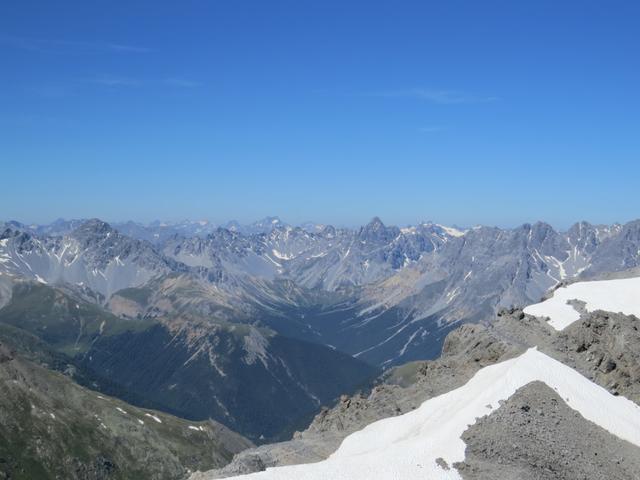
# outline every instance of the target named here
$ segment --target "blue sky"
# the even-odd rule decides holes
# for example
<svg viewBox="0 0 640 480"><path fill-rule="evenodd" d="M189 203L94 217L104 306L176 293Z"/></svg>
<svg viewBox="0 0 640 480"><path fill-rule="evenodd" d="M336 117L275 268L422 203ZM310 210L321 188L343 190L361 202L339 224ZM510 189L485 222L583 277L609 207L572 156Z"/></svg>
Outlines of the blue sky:
<svg viewBox="0 0 640 480"><path fill-rule="evenodd" d="M464 1L182 1L178 2L108 1L19 1L0 5L0 154L2 177L0 217L43 222L59 217L100 217L108 220L200 218L247 221L273 214L291 222L312 220L357 225L378 214L386 223L404 224L424 220L463 225L482 223L506 226L543 219L561 228L581 218L596 222L626 221L640 216L640 54L640 3L631 1Z"/></svg>

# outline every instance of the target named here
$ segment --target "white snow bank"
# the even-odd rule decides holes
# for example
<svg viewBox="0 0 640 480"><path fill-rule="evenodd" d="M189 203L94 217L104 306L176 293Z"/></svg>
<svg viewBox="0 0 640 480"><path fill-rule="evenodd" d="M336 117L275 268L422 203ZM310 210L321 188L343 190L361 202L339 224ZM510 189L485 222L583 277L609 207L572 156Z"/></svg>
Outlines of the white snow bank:
<svg viewBox="0 0 640 480"><path fill-rule="evenodd" d="M162 420L158 417L154 415L147 413L145 413L145 416L149 417L156 421L158 423L162 423Z"/></svg>
<svg viewBox="0 0 640 480"><path fill-rule="evenodd" d="M640 446L640 407L623 397L616 397L567 366L531 348L519 357L481 369L465 386L424 402L418 409L403 415L380 420L347 437L337 451L326 460L318 463L271 468L266 471L232 478L238 479L283 480L425 480L461 480L456 469L445 470L436 464L436 459L443 458L449 465L465 459L465 445L461 438L462 433L479 418L499 407L499 402L512 396L518 388L537 380L544 382L556 391L571 407L579 412L587 419L599 425L618 437Z"/></svg>
<svg viewBox="0 0 640 480"><path fill-rule="evenodd" d="M295 258L295 255L290 255L283 253L282 253L275 249L272 249L272 254L277 258L283 260L290 260Z"/></svg>
<svg viewBox="0 0 640 480"><path fill-rule="evenodd" d="M601 281L580 282L555 290L553 297L537 304L531 305L525 308L524 312L531 315L550 318L549 324L557 330L561 330L580 318L580 314L566 301L573 300L580 300L586 303L586 311L603 310L617 313L621 312L628 315L632 314L640 317L640 277Z"/></svg>

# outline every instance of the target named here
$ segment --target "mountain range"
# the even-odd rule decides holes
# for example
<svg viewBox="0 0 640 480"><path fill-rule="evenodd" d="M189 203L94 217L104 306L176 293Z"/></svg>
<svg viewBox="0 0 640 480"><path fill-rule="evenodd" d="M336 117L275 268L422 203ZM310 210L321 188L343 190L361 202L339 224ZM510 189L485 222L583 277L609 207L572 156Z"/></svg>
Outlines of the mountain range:
<svg viewBox="0 0 640 480"><path fill-rule="evenodd" d="M30 372L13 402L33 394L28 378L35 375L44 391L80 387L76 396L93 411L97 394L120 400L119 409L142 416L159 411L178 422L214 422L215 439L222 450L215 459L201 455L197 461L173 455L170 467L178 477L188 470L218 467L248 445L282 440L308 425L321 408L381 381L416 374L413 366L436 358L465 323L492 328L499 312L536 303L555 289L580 281L633 275L640 267L640 221L606 226L580 222L563 232L541 222L508 229L479 226L465 230L428 222L402 228L386 225L378 218L359 228L339 228L329 225L290 226L273 216L246 227L234 222L221 227L202 222L138 224L131 221L112 225L98 219L57 221L49 225L26 225L13 221L0 223L0 338L11 368L24 361ZM84 478L73 466L97 450L93 447L54 465L51 451L43 453L36 468L60 471L71 478ZM93 455L94 479L115 466L122 471L136 471L140 466L113 449L106 459ZM179 452L188 441L169 436L153 442L152 452L180 444ZM68 421L88 429L85 412ZM15 404L0 405L0 414L15 409ZM335 443L322 443L321 451L329 454ZM18 430L25 439L34 435L34 429ZM511 342L521 333L502 331ZM175 431L192 430L185 423ZM129 441L137 437L118 432ZM57 408L47 405L55 417Z"/></svg>
<svg viewBox="0 0 640 480"><path fill-rule="evenodd" d="M127 234L99 220L58 222L51 226L24 228L15 222L4 224L0 249L0 270L5 278L20 277L62 286L96 298L97 303L131 315L145 317L163 315L178 306L157 295L137 295L146 299L143 303L124 297L136 295L130 288L152 293L190 286L188 300L189 304L219 319L262 324L287 336L332 347L372 364L384 367L437 355L447 332L458 322L482 321L502 307L527 305L540 299L547 290L563 282L589 278L601 273L629 269L640 264L640 221L610 227L579 222L563 233L542 222L510 229L483 227L461 230L430 223L404 228L385 226L377 217L361 228L349 229L324 226L318 232L286 225L274 216L252 225L260 232L219 227L198 234L182 225L167 227L121 224ZM156 228L168 228L173 232L148 242Z"/></svg>

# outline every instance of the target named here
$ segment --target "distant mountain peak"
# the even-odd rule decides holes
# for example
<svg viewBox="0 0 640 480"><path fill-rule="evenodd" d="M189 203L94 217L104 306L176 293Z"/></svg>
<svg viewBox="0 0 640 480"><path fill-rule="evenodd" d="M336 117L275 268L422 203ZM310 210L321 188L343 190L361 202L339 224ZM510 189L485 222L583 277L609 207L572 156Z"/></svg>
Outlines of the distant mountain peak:
<svg viewBox="0 0 640 480"><path fill-rule="evenodd" d="M363 241L389 241L396 237L400 232L399 228L395 227L386 227L379 217L375 216L368 224L361 228L358 236Z"/></svg>
<svg viewBox="0 0 640 480"><path fill-rule="evenodd" d="M371 220L366 226L365 228L374 229L379 230L385 228L385 226L381 219L377 216L376 216L371 219Z"/></svg>
<svg viewBox="0 0 640 480"><path fill-rule="evenodd" d="M74 230L73 229L73 234L77 236L78 234L83 235L89 234L93 234L102 235L114 231L110 224L101 220L97 218L92 218L84 222Z"/></svg>

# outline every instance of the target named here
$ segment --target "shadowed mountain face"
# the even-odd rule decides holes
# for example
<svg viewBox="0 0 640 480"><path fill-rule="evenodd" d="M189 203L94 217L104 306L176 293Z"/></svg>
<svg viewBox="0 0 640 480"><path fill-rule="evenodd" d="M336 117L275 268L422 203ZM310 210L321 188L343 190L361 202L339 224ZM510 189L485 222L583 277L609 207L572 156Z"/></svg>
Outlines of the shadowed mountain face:
<svg viewBox="0 0 640 480"><path fill-rule="evenodd" d="M128 391L140 397L151 399L168 411L186 418L201 420L212 417L257 441L277 438L288 433L291 426L315 413L321 405L330 403L344 391L351 391L376 374L376 369L347 355L322 346L277 335L270 337L253 328L240 329L213 328L196 338L188 331L173 332L159 325L137 334L126 334L100 338L84 358L82 365L121 386Z"/></svg>
<svg viewBox="0 0 640 480"><path fill-rule="evenodd" d="M241 323L207 322L204 316L165 318L124 318L49 285L20 282L14 288L11 300L0 312L0 326L12 328L24 337L35 336L50 351L65 355L70 363L94 380L94 386L139 405L161 409L192 420L216 419L256 440L273 438L286 432L292 423L307 417L345 391L351 391L377 373L374 367L328 347L278 335L271 330ZM13 332L8 338L21 338Z"/></svg>
<svg viewBox="0 0 640 480"><path fill-rule="evenodd" d="M0 342L0 382L2 389L0 400L0 477L15 479L45 479L63 478L85 480L143 478L181 479L195 469L219 467L229 462L234 454L250 446L251 442L214 421L192 422L154 411L139 409L114 398L101 395L78 385L68 376L52 371L24 358L4 344Z"/></svg>

